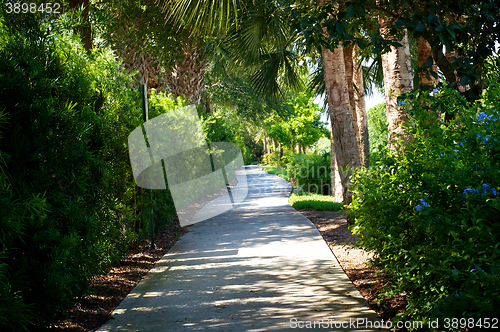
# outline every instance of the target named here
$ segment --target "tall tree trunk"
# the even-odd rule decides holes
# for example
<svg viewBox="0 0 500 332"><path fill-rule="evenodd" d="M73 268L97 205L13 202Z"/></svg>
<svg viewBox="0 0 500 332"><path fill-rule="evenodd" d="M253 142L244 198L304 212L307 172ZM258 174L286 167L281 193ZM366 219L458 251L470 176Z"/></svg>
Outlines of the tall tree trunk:
<svg viewBox="0 0 500 332"><path fill-rule="evenodd" d="M268 153L267 142L267 132L265 129L263 132L263 153L266 154Z"/></svg>
<svg viewBox="0 0 500 332"><path fill-rule="evenodd" d="M432 60L432 53L431 46L425 38L421 36L421 37L417 38L418 60L418 67L423 68L429 56ZM431 71L437 74L437 67L433 59L433 63L429 70L423 71L419 71L418 75L419 83L422 86L426 85L432 86L438 83L438 79L432 76L429 71Z"/></svg>
<svg viewBox="0 0 500 332"><path fill-rule="evenodd" d="M282 143L279 143L279 155L280 161L283 156L283 148Z"/></svg>
<svg viewBox="0 0 500 332"><path fill-rule="evenodd" d="M367 167L369 166L369 158L370 154L369 149L369 135L367 127L367 116L365 98L363 75L361 63L357 62L359 49L355 46L353 49L353 74L354 96L354 103L356 111L357 126L358 132L357 131L358 145L360 153L360 159L362 166Z"/></svg>
<svg viewBox="0 0 500 332"><path fill-rule="evenodd" d="M342 44L337 47L333 52L326 48L322 49L325 85L326 89L331 124L332 156L335 160L334 168L331 172L338 170L340 177L339 185L336 184L332 177L332 192L335 191L337 197L339 190L342 194L342 202L349 205L352 200L352 194L348 189L348 181L353 169L360 167L359 151L357 145L356 133L353 124L353 119L350 108L350 103L348 89L346 79L346 74Z"/></svg>
<svg viewBox="0 0 500 332"><path fill-rule="evenodd" d="M354 129L356 133L357 142L360 161L363 166L369 166L369 148L366 110L363 83L362 69L357 60L358 53L356 48L352 44L344 48L344 60L346 71L346 80L348 88L349 100L353 122Z"/></svg>
<svg viewBox="0 0 500 332"><path fill-rule="evenodd" d="M403 38L397 41L397 37L389 35L389 30L386 26L386 20L379 18L381 33L385 38L399 42L403 46L398 48L391 46L389 52L382 54L382 61L384 80L387 120L388 124L389 148L394 150L398 146L397 142L401 139L405 142L408 142L409 138L405 130L401 126L407 119L408 115L397 102L397 97L402 94L410 92L413 88L413 77L411 65L411 58L408 37L406 30Z"/></svg>
<svg viewBox="0 0 500 332"><path fill-rule="evenodd" d="M353 121L353 126L356 134L358 145L358 149L360 149L359 142L359 132L357 114L356 110L355 97L355 92L353 80L353 71L354 67L353 65L354 61L353 56L353 52L354 48L352 44L350 44L343 49L343 54L345 69L345 76L349 97L349 101L350 109Z"/></svg>
<svg viewBox="0 0 500 332"><path fill-rule="evenodd" d="M199 43L195 40L187 40L182 47L182 57L176 60L170 74L166 78L168 88L170 93L175 97L184 96L190 103L199 104L201 99L203 86L203 80L206 64L202 56Z"/></svg>

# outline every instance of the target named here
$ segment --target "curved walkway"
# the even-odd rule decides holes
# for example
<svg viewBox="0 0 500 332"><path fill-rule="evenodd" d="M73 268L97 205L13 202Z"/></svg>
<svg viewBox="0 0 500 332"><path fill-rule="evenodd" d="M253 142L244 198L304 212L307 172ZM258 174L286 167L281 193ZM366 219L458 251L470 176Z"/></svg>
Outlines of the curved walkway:
<svg viewBox="0 0 500 332"><path fill-rule="evenodd" d="M97 331L253 331L285 331L308 330L331 331L341 330L364 331L375 331L370 326L373 322L378 323L378 319L343 271L323 239L312 223L300 213L294 210L287 201L290 184L276 176L265 173L257 166L246 166L249 192L245 201L226 213L189 227L189 232L182 237L114 311L113 318Z"/></svg>

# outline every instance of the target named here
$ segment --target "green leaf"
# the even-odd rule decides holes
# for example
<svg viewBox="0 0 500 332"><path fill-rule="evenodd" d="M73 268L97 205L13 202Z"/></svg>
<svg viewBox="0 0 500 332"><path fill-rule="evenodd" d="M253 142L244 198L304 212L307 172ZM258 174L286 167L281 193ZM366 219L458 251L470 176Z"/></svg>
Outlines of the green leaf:
<svg viewBox="0 0 500 332"><path fill-rule="evenodd" d="M435 15L430 15L427 20L429 22L427 23L434 24L439 22L439 18Z"/></svg>
<svg viewBox="0 0 500 332"><path fill-rule="evenodd" d="M349 18L355 16L355 12L356 12L354 4L350 4L347 8L346 18Z"/></svg>
<svg viewBox="0 0 500 332"><path fill-rule="evenodd" d="M448 33L452 36L453 39L456 39L456 35L454 31L452 29L448 28L446 29Z"/></svg>
<svg viewBox="0 0 500 332"><path fill-rule="evenodd" d="M421 32L426 31L426 26L422 24L420 24L416 26L415 31L417 31Z"/></svg>
<svg viewBox="0 0 500 332"><path fill-rule="evenodd" d="M463 76L460 81L460 84L463 86L467 85L469 82L469 76L465 75L467 76Z"/></svg>
<svg viewBox="0 0 500 332"><path fill-rule="evenodd" d="M429 68L433 65L433 61L434 62L432 57L430 56L426 59L425 65L428 69Z"/></svg>
<svg viewBox="0 0 500 332"><path fill-rule="evenodd" d="M410 23L406 20L402 19L398 19L395 23L395 25L400 27L402 26L406 26Z"/></svg>

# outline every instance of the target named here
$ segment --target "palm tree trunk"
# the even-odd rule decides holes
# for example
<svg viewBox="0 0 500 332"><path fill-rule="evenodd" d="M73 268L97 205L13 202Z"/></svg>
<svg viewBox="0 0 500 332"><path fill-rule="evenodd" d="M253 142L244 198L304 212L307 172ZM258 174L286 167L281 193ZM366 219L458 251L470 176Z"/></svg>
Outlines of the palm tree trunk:
<svg viewBox="0 0 500 332"><path fill-rule="evenodd" d="M353 74L354 96L354 103L356 111L357 126L358 132L357 131L358 145L360 153L360 159L362 166L367 167L369 166L369 138L367 126L367 118L364 87L362 67L360 63L357 62L359 49L356 46L353 50Z"/></svg>
<svg viewBox="0 0 500 332"><path fill-rule="evenodd" d="M206 66L206 62L203 60L198 41L190 40L185 42L182 48L182 58L176 60L169 75L167 75L166 79L169 91L175 97L183 96L191 103L196 104L200 104L203 87L203 79Z"/></svg>
<svg viewBox="0 0 500 332"><path fill-rule="evenodd" d="M369 148L366 111L366 106L365 106L362 70L361 66L357 63L357 57L358 53L356 48L352 44L344 48L344 60L346 71L346 80L348 88L350 105L354 128L357 140L359 157L362 165L367 167L369 164Z"/></svg>
<svg viewBox="0 0 500 332"><path fill-rule="evenodd" d="M384 20L379 18L381 29L381 33L385 38L397 41L403 46L398 48L391 46L389 52L382 54L382 62L384 78L385 94L389 141L389 148L394 150L398 147L397 143L401 138L404 142L408 142L409 138L405 130L401 126L407 119L408 115L397 102L397 97L402 94L410 92L413 88L413 77L411 65L411 59L407 32L400 41L394 36L390 36Z"/></svg>
<svg viewBox="0 0 500 332"><path fill-rule="evenodd" d="M353 70L354 66L353 65L354 61L353 56L353 48L354 50L352 43L343 49L343 53L345 69L345 76L349 97L349 101L350 109L353 121L353 125L356 135L358 143L358 148L360 148L359 143L359 132L357 114L356 110L355 97L355 91L353 81Z"/></svg>
<svg viewBox="0 0 500 332"><path fill-rule="evenodd" d="M349 205L352 200L352 194L348 189L348 182L352 169L360 167L359 151L357 145L356 133L354 129L347 84L346 79L346 73L342 46L340 44L333 52L326 48L322 49L324 74L331 125L332 158L335 158L335 164L332 160L333 173L338 170L340 181L336 183L334 177L332 177L332 193L335 192L335 196L342 196L342 202Z"/></svg>

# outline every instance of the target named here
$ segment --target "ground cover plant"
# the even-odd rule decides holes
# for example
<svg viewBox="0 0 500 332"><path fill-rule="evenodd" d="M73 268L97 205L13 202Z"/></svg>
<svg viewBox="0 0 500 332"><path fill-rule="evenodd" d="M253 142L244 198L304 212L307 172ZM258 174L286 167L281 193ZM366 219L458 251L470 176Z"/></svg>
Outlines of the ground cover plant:
<svg viewBox="0 0 500 332"><path fill-rule="evenodd" d="M454 330L466 328L473 330L491 327L494 322L485 318L497 317L500 304L500 225L499 221L500 199L500 96L500 83L499 62L497 58L487 65L487 83L481 99L471 103L455 91L445 87L429 92L416 93L404 102L411 116L407 126L412 138L407 144L382 159L382 165L355 171L353 178L353 201L349 209L355 219L354 233L360 236L359 246L375 253L374 265L388 272L393 284L386 294L407 294L408 302L405 312L399 315L399 319L429 321L440 320L439 330ZM444 121L444 112L454 115L452 120Z"/></svg>

